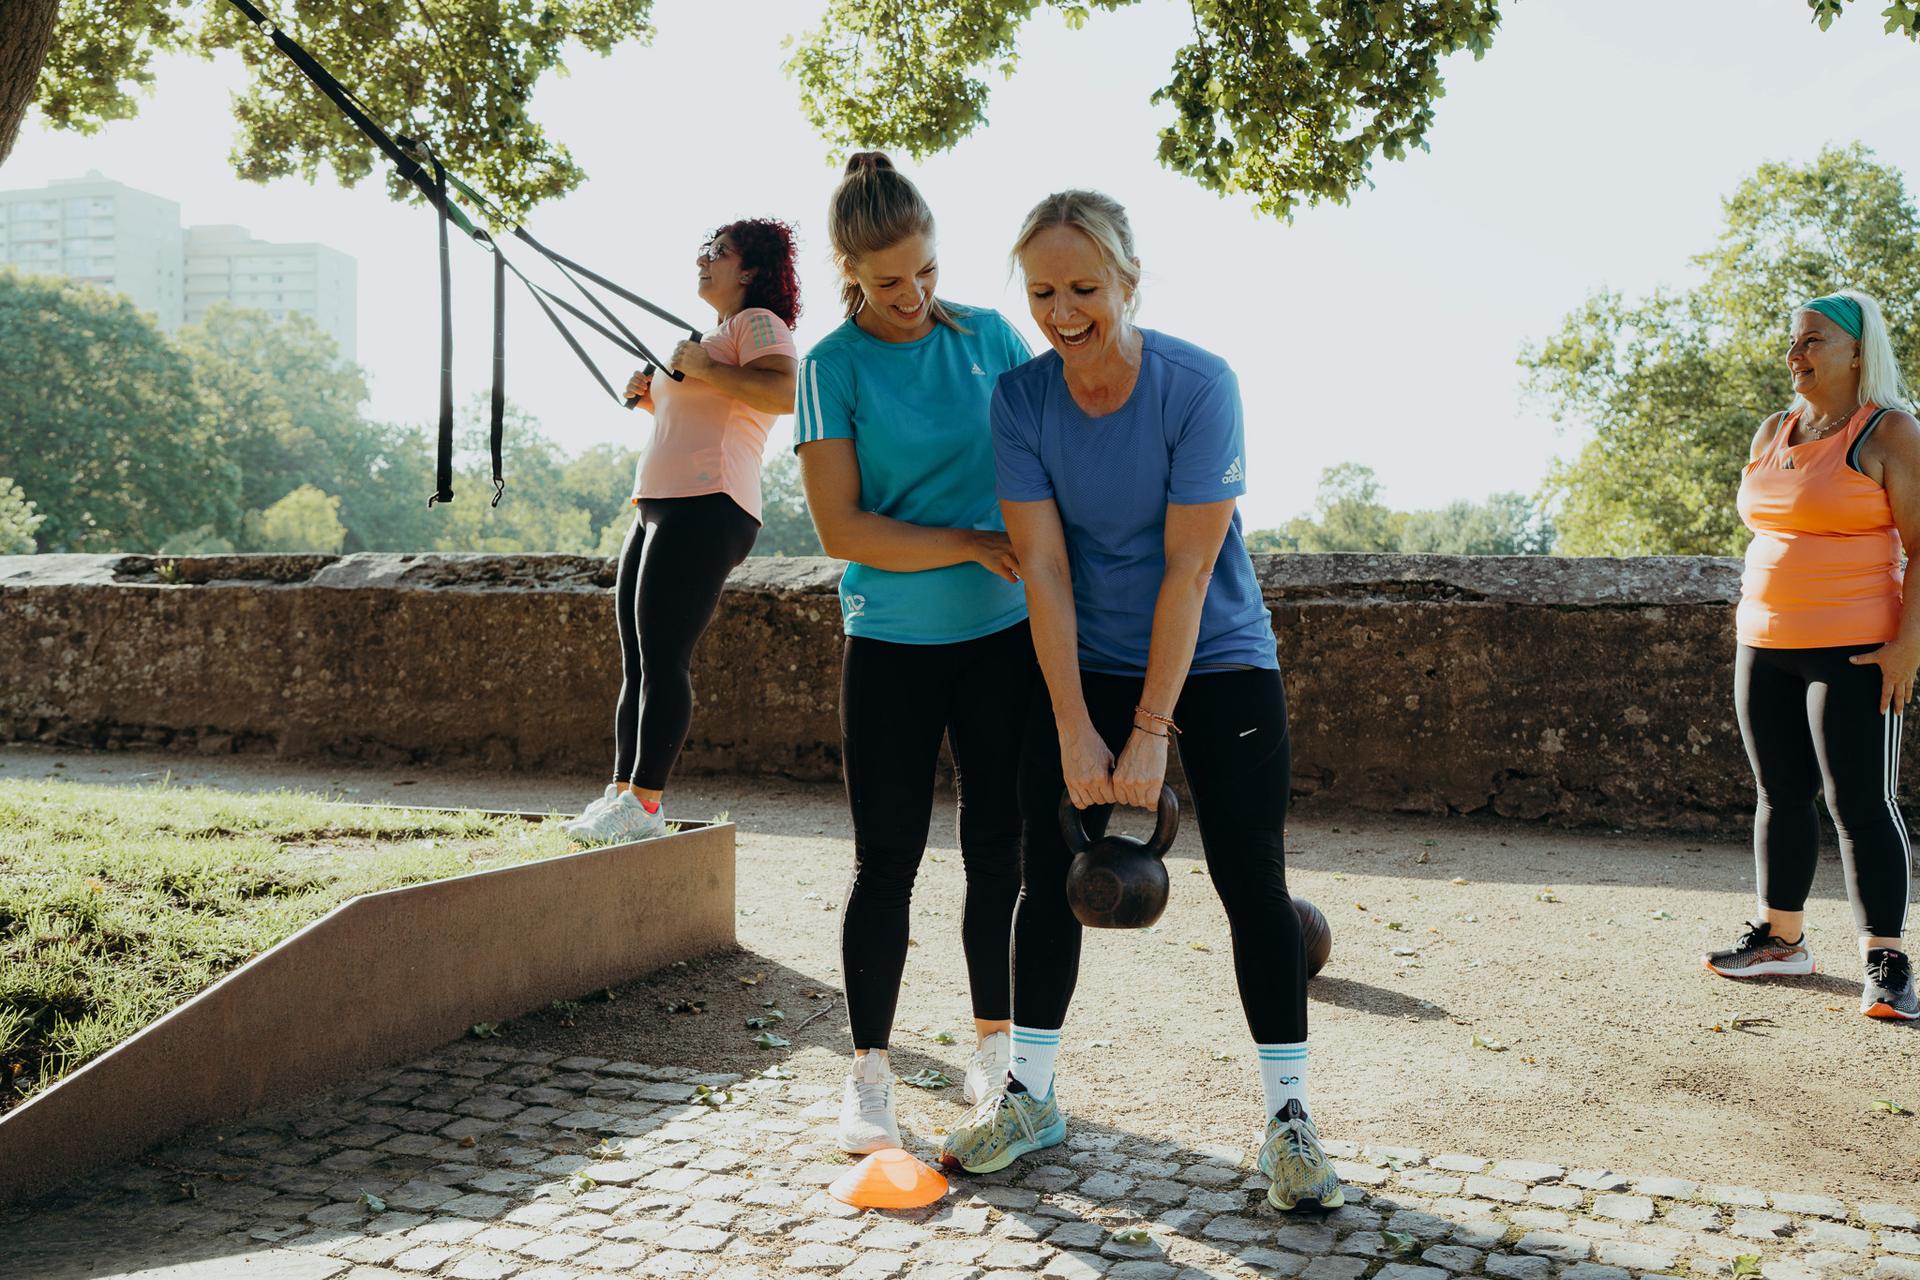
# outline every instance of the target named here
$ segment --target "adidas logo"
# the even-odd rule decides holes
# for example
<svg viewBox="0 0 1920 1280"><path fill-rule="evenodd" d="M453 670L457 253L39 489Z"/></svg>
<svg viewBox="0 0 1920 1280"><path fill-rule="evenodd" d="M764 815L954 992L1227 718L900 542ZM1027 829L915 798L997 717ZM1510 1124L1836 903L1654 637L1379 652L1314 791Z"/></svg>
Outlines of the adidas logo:
<svg viewBox="0 0 1920 1280"><path fill-rule="evenodd" d="M975 362L971 367L971 374L979 376L986 376L985 371Z"/></svg>
<svg viewBox="0 0 1920 1280"><path fill-rule="evenodd" d="M1221 484L1226 485L1243 483L1245 475L1241 457L1237 455L1222 477Z"/></svg>

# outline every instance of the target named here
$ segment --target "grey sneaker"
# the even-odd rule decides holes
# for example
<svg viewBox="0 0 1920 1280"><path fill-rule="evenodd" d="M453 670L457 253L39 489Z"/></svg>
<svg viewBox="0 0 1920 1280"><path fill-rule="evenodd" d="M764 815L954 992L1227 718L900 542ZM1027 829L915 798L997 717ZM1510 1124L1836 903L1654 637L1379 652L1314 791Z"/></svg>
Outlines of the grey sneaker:
<svg viewBox="0 0 1920 1280"><path fill-rule="evenodd" d="M854 1069L847 1079L836 1136L840 1148L855 1155L902 1147L895 1116L892 1073L885 1057L877 1052L870 1052L855 1061Z"/></svg>
<svg viewBox="0 0 1920 1280"><path fill-rule="evenodd" d="M1876 948L1869 951L1860 1012L1871 1017L1904 1020L1920 1020L1920 994L1916 994L1916 987L1910 958L1904 952L1888 948Z"/></svg>
<svg viewBox="0 0 1920 1280"><path fill-rule="evenodd" d="M592 846L628 843L664 835L666 826L663 805L651 813L629 792L622 792L599 813L569 826L568 833L577 843Z"/></svg>
<svg viewBox="0 0 1920 1280"><path fill-rule="evenodd" d="M1702 958L1703 965L1710 971L1729 978L1744 978L1784 975L1808 975L1817 972L1817 965L1805 943L1804 935L1799 941L1789 942L1772 935L1766 922L1751 923L1732 947L1710 953Z"/></svg>
<svg viewBox="0 0 1920 1280"><path fill-rule="evenodd" d="M1344 1204L1344 1193L1339 1179L1320 1146L1316 1128L1299 1100L1289 1100L1285 1108L1269 1121L1257 1164L1261 1172L1272 1180L1266 1199L1277 1209L1289 1212L1304 1204L1330 1211Z"/></svg>
<svg viewBox="0 0 1920 1280"><path fill-rule="evenodd" d="M562 830L572 835L577 827L586 824L613 804L619 793L619 789L614 783L608 783L602 796L589 803L579 816L563 824Z"/></svg>

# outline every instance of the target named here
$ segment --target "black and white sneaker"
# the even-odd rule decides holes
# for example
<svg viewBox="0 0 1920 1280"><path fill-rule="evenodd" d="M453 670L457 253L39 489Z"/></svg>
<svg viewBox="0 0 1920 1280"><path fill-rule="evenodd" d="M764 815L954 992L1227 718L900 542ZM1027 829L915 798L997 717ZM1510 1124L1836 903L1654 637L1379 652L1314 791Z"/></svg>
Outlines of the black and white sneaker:
<svg viewBox="0 0 1920 1280"><path fill-rule="evenodd" d="M1920 1020L1920 997L1917 993L1911 960L1904 952L1888 948L1875 948L1868 952L1866 973L1860 1012L1871 1017L1904 1020Z"/></svg>
<svg viewBox="0 0 1920 1280"><path fill-rule="evenodd" d="M1704 966L1712 972L1730 978L1808 975L1817 972L1817 966L1805 943L1804 933L1800 940L1788 942L1773 935L1765 921L1752 924L1732 947L1710 953L1702 958Z"/></svg>

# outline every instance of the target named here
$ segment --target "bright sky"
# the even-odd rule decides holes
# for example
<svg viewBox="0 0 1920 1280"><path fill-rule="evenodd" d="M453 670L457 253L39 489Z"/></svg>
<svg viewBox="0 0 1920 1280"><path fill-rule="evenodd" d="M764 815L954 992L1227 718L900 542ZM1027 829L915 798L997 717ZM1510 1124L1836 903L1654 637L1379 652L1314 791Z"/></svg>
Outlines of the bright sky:
<svg viewBox="0 0 1920 1280"><path fill-rule="evenodd" d="M1524 393L1515 357L1593 290L1686 283L1690 256L1712 244L1723 196L1762 161L1807 161L1825 144L1863 141L1896 166L1920 165L1920 50L1884 33L1869 2L1821 35L1800 0L1514 0L1488 57L1453 60L1427 154L1375 167L1377 188L1279 224L1159 168L1152 157L1164 111L1148 105L1188 24L1185 0L1147 0L1071 33L1046 10L1029 24L1016 79L995 85L990 125L946 155L907 168L939 218L943 296L1002 308L1041 345L1004 255L1024 212L1044 193L1071 185L1102 188L1129 206L1147 276L1141 321L1222 353L1239 371L1247 410L1250 526L1271 525L1308 508L1321 468L1352 460L1375 468L1391 504L1408 509L1537 485L1552 457L1575 446ZM769 213L796 221L804 236L802 350L838 322L823 216L839 166L802 120L780 40L812 23L819 0L656 0L657 41L602 60L584 54L542 86L534 112L594 176L577 192L536 212L529 226L545 241L696 321L692 255L709 227L735 217ZM165 63L142 115L90 137L51 133L30 120L0 185L27 188L90 169L180 202L185 222L238 222L265 239L326 242L358 258L359 359L372 375L374 416L426 423L434 413L438 341L433 218L388 202L374 181L357 189L240 182L227 165L237 61ZM643 421L612 407L524 297L510 314L509 393L567 447L642 438ZM488 380L490 284L484 253L456 242L457 392L462 401ZM612 376L627 372L617 352L598 347ZM640 332L658 347L674 337L658 324Z"/></svg>

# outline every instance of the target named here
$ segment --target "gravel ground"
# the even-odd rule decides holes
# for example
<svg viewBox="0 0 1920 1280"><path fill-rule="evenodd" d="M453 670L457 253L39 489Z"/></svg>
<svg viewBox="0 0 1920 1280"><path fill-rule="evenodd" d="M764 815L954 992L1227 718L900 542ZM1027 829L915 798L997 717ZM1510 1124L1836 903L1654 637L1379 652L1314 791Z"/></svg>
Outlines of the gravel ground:
<svg viewBox="0 0 1920 1280"><path fill-rule="evenodd" d="M1856 1012L1861 969L1835 857L1823 860L1808 918L1820 976L1738 985L1703 972L1698 953L1729 938L1750 905L1751 854L1733 842L1562 831L1534 824L1313 814L1290 825L1290 884L1324 908L1336 931L1331 963L1311 987L1313 1107L1326 1137L1900 1201L1920 1182L1920 1118L1875 1109L1881 1098L1920 1112L1920 1028L1868 1021ZM719 1070L755 1070L782 1058L806 1081L837 1082L848 1040L838 991L837 921L850 861L843 796L836 788L757 779L696 778L669 794L670 815L727 814L739 825L739 953L671 969L585 1007L572 1028L533 1018L514 1026L515 1046ZM1178 1141L1198 1140L1240 1115L1250 1133L1259 1120L1257 1068L1234 991L1225 921L1189 833L1171 854L1174 900L1156 929L1090 935L1060 1064L1060 1099L1068 1115L1106 1128ZM78 754L0 748L0 777L58 775L86 781L327 790L352 801L574 809L596 790L591 780L360 769L260 759ZM969 1018L958 937L961 872L949 806L941 804L915 905L914 936L893 1050L900 1075L933 1065L959 1080L968 1048ZM961 1113L959 1089L902 1092L903 1125L929 1140ZM787 1013L792 1050L757 1050L742 1022L770 999ZM704 999L705 1014L668 1014L669 1002Z"/></svg>

